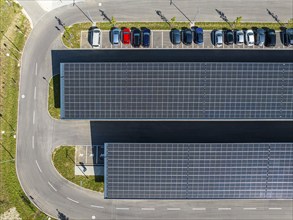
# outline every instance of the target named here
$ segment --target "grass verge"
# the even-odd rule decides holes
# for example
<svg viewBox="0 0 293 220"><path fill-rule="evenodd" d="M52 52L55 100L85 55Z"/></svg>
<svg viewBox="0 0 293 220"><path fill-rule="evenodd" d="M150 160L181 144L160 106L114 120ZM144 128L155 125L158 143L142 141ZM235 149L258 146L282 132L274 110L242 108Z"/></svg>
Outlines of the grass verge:
<svg viewBox="0 0 293 220"><path fill-rule="evenodd" d="M81 31L87 31L93 24L89 22L84 23L78 23L71 26L65 28L65 31L63 35L63 42L67 47L72 48L80 48L80 43ZM135 27L139 28L146 27L152 30L170 30L171 28L169 24L165 22L118 22L114 25L119 28L126 27ZM198 22L194 25L201 27L205 30L222 29L229 29L231 28L227 22ZM281 26L277 23L256 23L249 22L251 23L247 23L241 22L243 23L237 24L237 29L246 29L244 28L250 29L253 27L263 27L272 28L276 30L280 30ZM191 26L190 25L189 22L172 22L171 24L172 28L177 28L179 29ZM96 24L100 29L105 30L109 30L114 26L108 22L97 22ZM293 28L293 22L288 24L284 24L289 28Z"/></svg>
<svg viewBox="0 0 293 220"><path fill-rule="evenodd" d="M17 112L19 84L19 75L20 69L18 65L25 42L30 31L30 25L28 21L21 11L21 7L17 4L10 0L0 0L0 9L1 13L0 24L1 28L0 39L0 91L0 130L5 132L0 134L0 214L15 206L22 219L47 219L47 217L36 208L30 201L22 190L17 177L15 163L16 145L16 141L15 137L17 125Z"/></svg>
<svg viewBox="0 0 293 220"><path fill-rule="evenodd" d="M104 186L103 177L97 176L75 176L74 171L75 161L74 163L75 153L75 147L73 146L62 146L54 150L52 157L53 163L58 172L65 178L70 181L76 184L85 188L99 192L103 192L104 188Z"/></svg>
<svg viewBox="0 0 293 220"><path fill-rule="evenodd" d="M53 118L60 119L60 74L53 76L51 80L50 79L49 89L48 108L48 110L50 114Z"/></svg>

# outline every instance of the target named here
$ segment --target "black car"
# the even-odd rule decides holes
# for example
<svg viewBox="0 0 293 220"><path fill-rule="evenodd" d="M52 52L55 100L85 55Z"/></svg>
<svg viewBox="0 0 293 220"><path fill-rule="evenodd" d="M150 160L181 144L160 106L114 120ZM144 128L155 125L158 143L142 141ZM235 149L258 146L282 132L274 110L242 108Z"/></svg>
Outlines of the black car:
<svg viewBox="0 0 293 220"><path fill-rule="evenodd" d="M289 28L291 29L285 29L287 30L283 31L283 37L284 45L287 46L293 45L293 28Z"/></svg>
<svg viewBox="0 0 293 220"><path fill-rule="evenodd" d="M195 44L199 44L199 45L203 44L203 29L198 27L198 28L195 29L194 34L194 42Z"/></svg>
<svg viewBox="0 0 293 220"><path fill-rule="evenodd" d="M228 45L232 45L234 42L234 35L232 30L226 30L225 33L224 39L226 44Z"/></svg>
<svg viewBox="0 0 293 220"><path fill-rule="evenodd" d="M191 29L184 29L182 32L182 42L186 45L191 45L192 43L192 33Z"/></svg>
<svg viewBox="0 0 293 220"><path fill-rule="evenodd" d="M266 33L265 46L270 47L272 47L276 45L276 35L275 30L271 29L267 30Z"/></svg>
<svg viewBox="0 0 293 220"><path fill-rule="evenodd" d="M138 29L136 28L132 30L132 46L135 47L139 47L141 43L141 31Z"/></svg>
<svg viewBox="0 0 293 220"><path fill-rule="evenodd" d="M176 29L172 29L170 33L170 39L172 43L172 44L177 45L181 43L180 35L180 33L181 35L180 30Z"/></svg>
<svg viewBox="0 0 293 220"><path fill-rule="evenodd" d="M151 33L150 29L145 28L145 29L142 30L142 46L145 47L149 47L150 45L150 39Z"/></svg>

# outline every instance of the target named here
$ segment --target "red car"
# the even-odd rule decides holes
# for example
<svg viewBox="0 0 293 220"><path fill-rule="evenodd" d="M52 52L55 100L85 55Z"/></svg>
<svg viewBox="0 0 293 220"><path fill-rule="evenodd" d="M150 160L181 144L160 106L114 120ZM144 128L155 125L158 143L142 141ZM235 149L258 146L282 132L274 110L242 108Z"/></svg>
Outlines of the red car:
<svg viewBox="0 0 293 220"><path fill-rule="evenodd" d="M122 43L125 44L130 44L131 38L131 32L129 28L123 28L122 32L121 30L122 37L121 35Z"/></svg>

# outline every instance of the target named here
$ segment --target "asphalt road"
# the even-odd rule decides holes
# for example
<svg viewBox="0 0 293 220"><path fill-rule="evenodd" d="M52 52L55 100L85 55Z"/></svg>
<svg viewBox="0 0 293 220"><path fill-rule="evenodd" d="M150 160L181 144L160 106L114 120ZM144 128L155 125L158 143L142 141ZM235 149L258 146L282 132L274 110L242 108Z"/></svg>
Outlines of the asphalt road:
<svg viewBox="0 0 293 220"><path fill-rule="evenodd" d="M64 49L59 39L60 33L55 27L57 23L55 15L68 25L86 19L79 9L71 6L57 9L38 18L33 30L29 37L24 50L22 60L19 99L16 166L19 179L23 189L33 203L48 215L55 217L65 216L71 219L247 219L292 219L293 200L204 200L200 201L188 200L181 201L141 200L137 201L129 200L104 200L102 194L83 189L63 179L57 172L51 162L51 154L55 147L62 145L90 145L94 136L98 138L100 133L93 134L93 125L87 121L58 121L49 117L47 109L48 82L52 74L52 64L51 49ZM121 2L108 1L103 2L103 6L112 7L113 13L117 14L117 19L143 19L149 11L145 10L135 11L136 16L131 16L130 11L138 7L144 8L137 2L133 1ZM165 2L148 1L145 6L152 7L151 12L155 8L165 7ZM81 7L87 10L95 10L92 6L98 4L94 3L80 4ZM279 7L284 16L291 3L287 1L287 7ZM271 6L278 1L264 1ZM148 19L156 19L154 15ZM97 18L102 19L98 14Z"/></svg>

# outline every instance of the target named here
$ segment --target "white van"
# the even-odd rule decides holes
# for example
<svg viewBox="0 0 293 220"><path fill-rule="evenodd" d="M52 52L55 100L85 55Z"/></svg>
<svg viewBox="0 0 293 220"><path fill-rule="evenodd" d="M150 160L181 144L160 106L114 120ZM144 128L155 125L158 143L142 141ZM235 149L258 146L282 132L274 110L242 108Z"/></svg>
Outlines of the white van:
<svg viewBox="0 0 293 220"><path fill-rule="evenodd" d="M93 28L90 33L91 35L90 34L91 38L90 37L91 41L92 42L90 42L93 48L100 48L100 37L101 33L100 29L97 28Z"/></svg>

